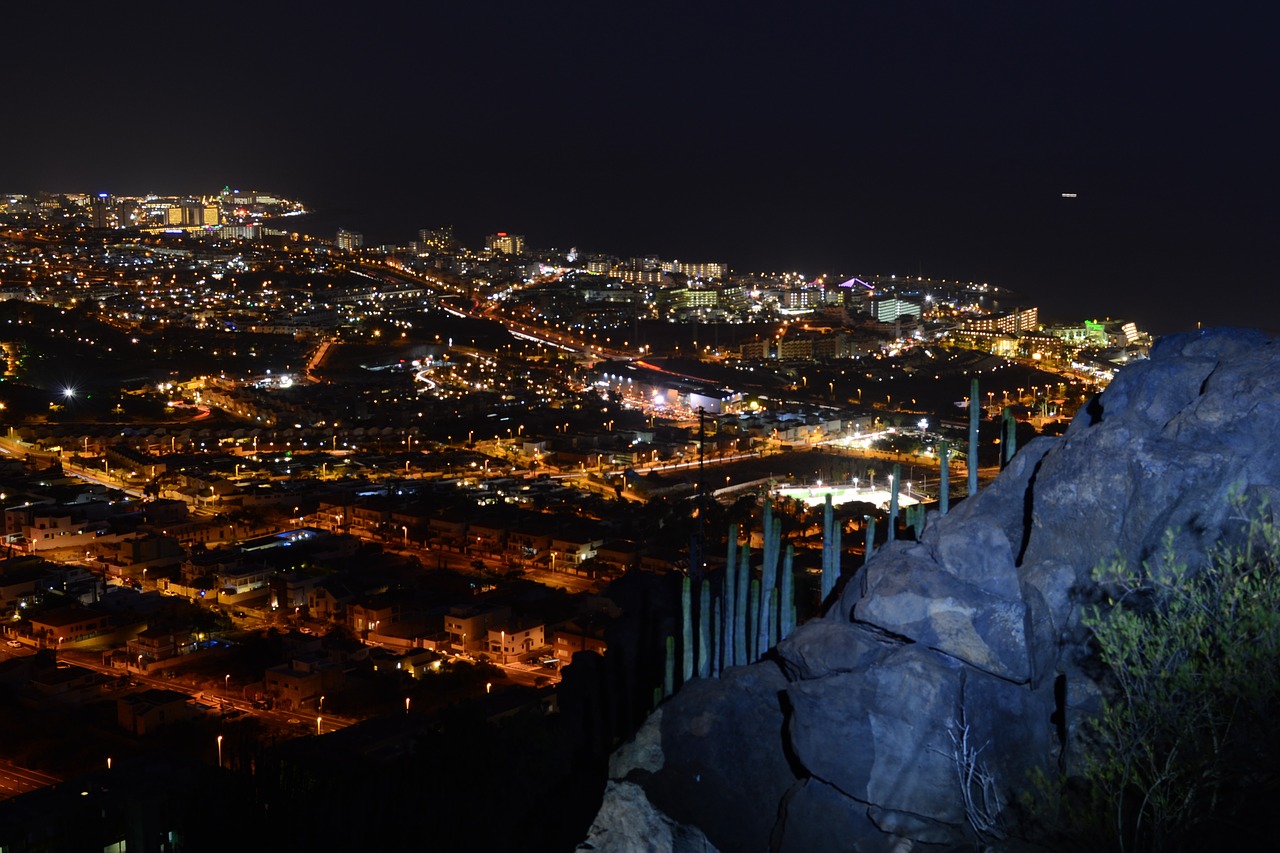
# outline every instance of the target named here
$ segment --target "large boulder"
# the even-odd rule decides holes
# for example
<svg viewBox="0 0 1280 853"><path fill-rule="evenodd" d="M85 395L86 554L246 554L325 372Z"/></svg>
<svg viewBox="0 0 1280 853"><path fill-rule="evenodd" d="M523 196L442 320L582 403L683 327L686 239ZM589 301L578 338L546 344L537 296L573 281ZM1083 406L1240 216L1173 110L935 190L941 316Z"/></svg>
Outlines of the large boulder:
<svg viewBox="0 0 1280 853"><path fill-rule="evenodd" d="M607 851L611 853L715 853L716 849L698 828L679 824L652 805L639 785L630 782L609 780L602 806L588 831L588 836L578 847L578 851Z"/></svg>
<svg viewBox="0 0 1280 853"><path fill-rule="evenodd" d="M767 662L752 666L729 669L718 679L695 679L682 687L678 700L667 703L615 757L610 766L611 778L640 784L651 802L679 824L697 825L717 848L727 850L758 848L760 838L768 838L777 819L777 805L796 779L785 751L783 697L788 682L776 664Z"/></svg>

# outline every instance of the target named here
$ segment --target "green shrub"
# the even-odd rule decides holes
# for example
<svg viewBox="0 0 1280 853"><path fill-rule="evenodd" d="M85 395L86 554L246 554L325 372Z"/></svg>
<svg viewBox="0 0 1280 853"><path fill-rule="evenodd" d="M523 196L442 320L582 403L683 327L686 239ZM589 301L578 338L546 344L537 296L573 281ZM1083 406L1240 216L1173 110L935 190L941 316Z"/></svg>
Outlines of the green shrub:
<svg viewBox="0 0 1280 853"><path fill-rule="evenodd" d="M1244 836L1271 817L1259 818L1265 790L1274 791L1277 752L1272 720L1280 693L1280 582L1277 576L1280 531L1267 511L1240 512L1239 545L1219 545L1200 565L1190 566L1174 553L1171 534L1162 553L1137 572L1116 561L1098 567L1093 577L1110 595L1109 606L1087 608L1083 623L1092 630L1101 662L1106 666L1104 711L1084 727L1091 741L1086 761L1086 780L1097 818L1105 818L1117 847L1122 850L1172 850L1199 846L1207 839Z"/></svg>

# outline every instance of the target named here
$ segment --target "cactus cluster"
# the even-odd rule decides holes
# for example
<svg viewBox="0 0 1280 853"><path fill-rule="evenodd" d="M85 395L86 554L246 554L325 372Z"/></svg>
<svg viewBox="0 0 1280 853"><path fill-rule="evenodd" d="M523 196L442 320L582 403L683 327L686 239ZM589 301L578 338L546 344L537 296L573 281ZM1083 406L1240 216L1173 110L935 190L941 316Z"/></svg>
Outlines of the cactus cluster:
<svg viewBox="0 0 1280 853"><path fill-rule="evenodd" d="M676 646L680 648L680 684L694 677L718 677L725 667L752 664L796 628L793 546L782 547L782 521L774 516L772 501L766 500L764 510L764 541L760 578L752 577L750 546L739 546L739 526L729 526L726 568L717 596L710 577L696 581L688 576L681 578L681 637L667 636L664 686L655 692L655 699L672 695L677 685ZM824 601L834 590L840 569L840 527L835 521L830 495L824 511L822 594Z"/></svg>
<svg viewBox="0 0 1280 853"><path fill-rule="evenodd" d="M752 577L749 546L739 547L739 526L729 526L726 567L718 596L714 593L710 579L682 578L681 684L695 677L717 677L724 668L754 663L796 627L793 568L794 552L790 545L782 552L782 521L774 517L772 501L766 498L763 515L763 547L761 577ZM821 598L825 603L834 591L840 574L841 526L835 522L832 496L828 493L823 511ZM967 469L969 496L978 493L978 463L979 383L975 378L971 384ZM887 537L890 542L896 537L902 467L895 463L891 473ZM940 477L939 512L944 515L949 511L950 447L945 440L939 444ZM905 508L904 520L919 540L926 522L926 507L918 503ZM1015 422L1007 408L1003 425L1004 453L1001 461L1006 463L1016 450ZM675 686L675 638L669 635L663 695L670 696ZM876 518L864 515L866 561L875 553ZM695 617L694 584L697 588L697 608Z"/></svg>

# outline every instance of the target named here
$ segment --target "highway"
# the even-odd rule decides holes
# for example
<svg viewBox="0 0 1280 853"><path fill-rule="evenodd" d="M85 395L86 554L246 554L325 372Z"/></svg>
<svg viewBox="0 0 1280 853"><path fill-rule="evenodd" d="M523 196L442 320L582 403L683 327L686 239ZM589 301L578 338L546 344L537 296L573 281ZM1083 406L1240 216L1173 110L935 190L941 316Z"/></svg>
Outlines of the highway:
<svg viewBox="0 0 1280 853"><path fill-rule="evenodd" d="M240 697L225 693L221 684L216 684L209 687L201 687L176 679L163 679L131 669L127 672L99 663L100 652L81 652L65 650L59 654L59 659L113 678L125 675L138 684L149 688L162 689L186 693L203 704L215 707L223 714L233 711L241 712L280 727L304 727L314 729L319 715L321 732L335 731L357 722L353 719L324 714L318 715L309 710L269 710L254 707L252 703Z"/></svg>
<svg viewBox="0 0 1280 853"><path fill-rule="evenodd" d="M60 782L59 778L32 770L25 769L6 761L0 761L0 801Z"/></svg>

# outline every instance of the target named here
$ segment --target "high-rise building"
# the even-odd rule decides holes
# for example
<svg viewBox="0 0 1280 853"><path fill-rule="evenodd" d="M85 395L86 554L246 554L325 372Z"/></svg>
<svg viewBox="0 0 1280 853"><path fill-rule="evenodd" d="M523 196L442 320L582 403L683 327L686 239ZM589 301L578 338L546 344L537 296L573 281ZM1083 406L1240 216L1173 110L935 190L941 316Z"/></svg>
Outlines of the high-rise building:
<svg viewBox="0 0 1280 853"><path fill-rule="evenodd" d="M112 227L112 211L111 198L108 193L98 193L91 198L90 205L90 227L101 229Z"/></svg>
<svg viewBox="0 0 1280 853"><path fill-rule="evenodd" d="M453 226L450 225L434 229L419 229L419 251L430 252L447 252L452 250L455 245Z"/></svg>
<svg viewBox="0 0 1280 853"><path fill-rule="evenodd" d="M345 229L339 229L337 233L337 245L340 250L353 251L357 250L363 246L363 234L358 232L349 231Z"/></svg>
<svg viewBox="0 0 1280 853"><path fill-rule="evenodd" d="M499 232L485 237L485 246L489 251L517 255L524 253L524 236L503 232Z"/></svg>
<svg viewBox="0 0 1280 853"><path fill-rule="evenodd" d="M900 316L909 315L919 318L923 313L922 307L919 303L891 296L873 299L868 304L869 311L878 322L885 323L894 323Z"/></svg>
<svg viewBox="0 0 1280 853"><path fill-rule="evenodd" d="M670 272L680 273L690 278L701 279L722 279L726 276L728 269L728 264L713 262L690 263L677 261L662 263L663 268Z"/></svg>
<svg viewBox="0 0 1280 853"><path fill-rule="evenodd" d="M1039 328L1037 307L1028 307L966 320L963 328L974 331L1002 332L1009 335L1017 335L1023 332L1032 331Z"/></svg>
<svg viewBox="0 0 1280 853"><path fill-rule="evenodd" d="M184 201L178 209L179 221L170 223L191 227L207 226L211 227L219 225L219 209L217 204L200 201Z"/></svg>

